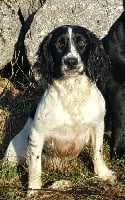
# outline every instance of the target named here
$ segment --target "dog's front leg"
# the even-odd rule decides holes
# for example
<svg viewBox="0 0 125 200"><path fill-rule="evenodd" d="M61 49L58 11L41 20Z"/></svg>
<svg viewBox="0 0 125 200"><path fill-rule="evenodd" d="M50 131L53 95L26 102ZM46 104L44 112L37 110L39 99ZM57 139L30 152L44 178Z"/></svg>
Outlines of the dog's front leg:
<svg viewBox="0 0 125 200"><path fill-rule="evenodd" d="M103 179L104 180L108 180L112 183L114 183L114 182L116 178L112 171L110 170L103 159L103 143L104 127L104 123L103 121L99 123L99 125L94 128L94 131L92 136L92 140L94 155L93 163L94 165L94 169L95 173L99 176L98 177Z"/></svg>
<svg viewBox="0 0 125 200"><path fill-rule="evenodd" d="M28 194L27 194L28 196L32 195L37 192L37 190L41 188L41 156L43 145L43 141L44 143L43 137L35 130L36 129L32 127L30 136L29 137L29 171L28 188Z"/></svg>

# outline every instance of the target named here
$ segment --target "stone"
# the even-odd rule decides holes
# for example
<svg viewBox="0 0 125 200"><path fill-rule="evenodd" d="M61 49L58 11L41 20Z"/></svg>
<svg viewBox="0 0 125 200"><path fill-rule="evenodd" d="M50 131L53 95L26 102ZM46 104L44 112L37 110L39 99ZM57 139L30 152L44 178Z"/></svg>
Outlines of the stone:
<svg viewBox="0 0 125 200"><path fill-rule="evenodd" d="M1 0L0 3L0 70L4 68L7 64L18 59L17 54L19 54L21 50L22 46L24 42L24 37L29 25L28 22L26 25L27 19L41 7L45 0L36 0L34 1L30 0L24 1L26 0ZM18 53L14 52L16 51L16 44L18 43L19 52Z"/></svg>
<svg viewBox="0 0 125 200"><path fill-rule="evenodd" d="M55 27L66 24L70 24L83 26L89 29L96 34L100 38L101 38L105 35L112 24L118 17L122 12L123 8L121 0L102 0L104 1L92 0L88 1L84 0L62 0L64 1L56 0L47 0L43 6L37 12L34 17L33 21L29 30L25 38L25 43L27 55L29 61L32 66L35 62L37 57L37 52L40 44L46 35L54 29Z"/></svg>
<svg viewBox="0 0 125 200"><path fill-rule="evenodd" d="M13 4L11 1L3 0L5 1L0 1L0 69L4 68L5 65L12 60L14 53L15 43L16 43L18 39L19 33L21 26L21 22L20 24L19 18L17 14L18 10L18 5L16 1L15 0Z"/></svg>

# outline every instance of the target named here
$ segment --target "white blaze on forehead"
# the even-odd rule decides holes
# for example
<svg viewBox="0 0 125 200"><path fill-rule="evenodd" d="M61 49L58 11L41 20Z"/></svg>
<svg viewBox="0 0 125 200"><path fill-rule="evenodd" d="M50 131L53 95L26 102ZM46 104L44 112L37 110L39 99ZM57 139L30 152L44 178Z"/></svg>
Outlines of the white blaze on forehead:
<svg viewBox="0 0 125 200"><path fill-rule="evenodd" d="M79 62L81 60L80 56L75 46L75 43L73 39L73 32L71 27L68 28L69 39L70 47L70 51L69 56L73 56L78 58Z"/></svg>
<svg viewBox="0 0 125 200"><path fill-rule="evenodd" d="M72 28L70 26L68 29L69 37L70 46L70 50L73 54L74 51L76 51L75 47L73 43L72 34Z"/></svg>
<svg viewBox="0 0 125 200"><path fill-rule="evenodd" d="M72 38L72 28L69 27L68 30L70 42L71 44Z"/></svg>
<svg viewBox="0 0 125 200"><path fill-rule="evenodd" d="M81 60L80 56L75 46L75 44L73 38L73 32L71 27L69 27L68 30L69 37L70 49L68 55L69 57L73 57L72 56L77 58L80 63Z"/></svg>

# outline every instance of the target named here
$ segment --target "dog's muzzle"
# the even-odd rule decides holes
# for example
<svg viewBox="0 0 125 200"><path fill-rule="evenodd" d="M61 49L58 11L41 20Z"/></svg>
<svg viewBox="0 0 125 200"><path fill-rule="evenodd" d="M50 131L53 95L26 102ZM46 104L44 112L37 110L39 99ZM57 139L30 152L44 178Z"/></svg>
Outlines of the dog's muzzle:
<svg viewBox="0 0 125 200"><path fill-rule="evenodd" d="M83 65L79 64L78 58L74 57L68 57L64 59L64 64L65 66L63 70L64 70L64 73L69 73L73 75L75 72L80 73L84 72L83 71Z"/></svg>
<svg viewBox="0 0 125 200"><path fill-rule="evenodd" d="M64 59L64 63L68 68L72 70L73 69L75 69L78 64L78 59L74 57L70 57L72 58L68 58Z"/></svg>

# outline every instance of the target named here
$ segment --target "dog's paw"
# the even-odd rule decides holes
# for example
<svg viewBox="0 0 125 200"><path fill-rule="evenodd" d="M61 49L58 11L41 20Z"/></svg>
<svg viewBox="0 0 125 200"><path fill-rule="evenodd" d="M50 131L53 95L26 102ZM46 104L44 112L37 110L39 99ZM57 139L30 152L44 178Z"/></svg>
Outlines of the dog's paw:
<svg viewBox="0 0 125 200"><path fill-rule="evenodd" d="M117 180L117 178L115 174L112 170L108 170L106 173L100 176L99 177L105 181L107 181L111 184L116 184Z"/></svg>

